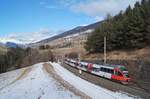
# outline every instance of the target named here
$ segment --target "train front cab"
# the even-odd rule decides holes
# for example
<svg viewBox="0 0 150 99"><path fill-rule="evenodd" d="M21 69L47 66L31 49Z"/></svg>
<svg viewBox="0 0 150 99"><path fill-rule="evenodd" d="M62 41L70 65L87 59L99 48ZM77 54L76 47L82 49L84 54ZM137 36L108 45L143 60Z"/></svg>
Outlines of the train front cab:
<svg viewBox="0 0 150 99"><path fill-rule="evenodd" d="M130 80L130 79L128 75L128 71L124 68L126 67L122 66L120 67L114 68L114 74L112 74L112 79L120 82L123 84L129 84Z"/></svg>

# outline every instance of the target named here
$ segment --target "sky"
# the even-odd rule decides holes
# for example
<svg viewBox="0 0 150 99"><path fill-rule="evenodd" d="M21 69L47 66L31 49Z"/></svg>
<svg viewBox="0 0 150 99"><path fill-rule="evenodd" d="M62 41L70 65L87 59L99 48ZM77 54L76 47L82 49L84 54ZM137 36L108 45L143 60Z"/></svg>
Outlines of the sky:
<svg viewBox="0 0 150 99"><path fill-rule="evenodd" d="M121 10L125 10L130 4L133 8L133 6L136 1L141 1L139 0L0 0L0 42L12 41L15 42L22 42L27 43L34 42L56 35L65 31L76 27L77 26L87 25L104 19L108 13L112 15L118 14L117 13Z"/></svg>

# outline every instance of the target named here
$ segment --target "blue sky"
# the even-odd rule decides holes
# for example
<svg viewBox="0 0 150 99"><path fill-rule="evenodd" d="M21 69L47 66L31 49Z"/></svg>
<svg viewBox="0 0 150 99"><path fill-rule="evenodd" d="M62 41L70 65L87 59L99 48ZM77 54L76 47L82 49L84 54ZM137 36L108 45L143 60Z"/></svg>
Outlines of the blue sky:
<svg viewBox="0 0 150 99"><path fill-rule="evenodd" d="M1 15L0 16L0 20L1 24L0 25L1 29L0 30L0 34L3 35L12 33L27 32L32 32L40 30L41 28L45 28L49 29L53 31L64 30L72 28L79 25L92 23L94 20L91 18L83 14L79 14L75 13L63 5L59 4L59 2L55 2L58 0L47 0L43 1L39 0L0 0L0 11Z"/></svg>
<svg viewBox="0 0 150 99"><path fill-rule="evenodd" d="M25 38L31 40L37 39L36 36L39 39L43 39L62 32L59 31L63 31L68 30L77 26L90 24L100 20L104 19L107 13L114 15L120 11L120 10L124 10L130 3L131 7L137 1L141 1L139 0L0 0L0 40L9 39L18 39ZM33 38L31 35L33 35L34 34Z"/></svg>

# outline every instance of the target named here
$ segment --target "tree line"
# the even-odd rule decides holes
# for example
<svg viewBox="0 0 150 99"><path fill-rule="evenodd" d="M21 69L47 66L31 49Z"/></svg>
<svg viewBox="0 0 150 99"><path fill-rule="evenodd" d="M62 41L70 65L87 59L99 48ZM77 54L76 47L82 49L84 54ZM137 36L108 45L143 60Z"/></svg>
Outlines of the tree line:
<svg viewBox="0 0 150 99"><path fill-rule="evenodd" d="M114 16L113 17L109 15L107 17L101 24L88 38L86 43L85 44L85 49L89 52L103 52L104 39L105 35L107 39L107 49L108 51L124 49L133 49L142 48L150 45L150 0L143 0L140 2L136 2L133 8L130 6L124 11L119 11L121 12Z"/></svg>
<svg viewBox="0 0 150 99"><path fill-rule="evenodd" d="M38 49L34 49L29 47L24 49L24 48L17 47L15 48L11 47L13 48L9 48L6 50L8 50L5 54L1 54L0 57L0 73L2 73L12 70L18 69L23 67L30 66L39 62L54 61L54 56L50 49L47 51L40 52Z"/></svg>
<svg viewBox="0 0 150 99"><path fill-rule="evenodd" d="M5 54L1 55L0 56L0 74L1 72L5 72L8 71L10 69L14 69L19 68L23 58L24 58L27 52L25 51L27 50L18 47L16 48L8 48L8 50Z"/></svg>

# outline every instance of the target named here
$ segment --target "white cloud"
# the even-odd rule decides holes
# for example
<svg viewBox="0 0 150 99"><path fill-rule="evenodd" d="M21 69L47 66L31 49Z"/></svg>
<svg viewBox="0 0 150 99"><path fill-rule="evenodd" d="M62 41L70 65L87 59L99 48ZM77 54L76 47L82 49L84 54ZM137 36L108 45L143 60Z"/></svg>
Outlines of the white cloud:
<svg viewBox="0 0 150 99"><path fill-rule="evenodd" d="M27 33L13 33L4 37L2 37L0 38L0 42L1 42L5 43L9 41L12 42L24 44L32 43L45 39L53 36L57 34L57 33L52 32L52 31L47 30L49 29L45 29L41 28L39 32Z"/></svg>
<svg viewBox="0 0 150 99"><path fill-rule="evenodd" d="M118 14L117 13L121 10L125 10L130 4L133 7L136 1L142 1L140 0L88 0L85 2L86 1L78 3L77 3L71 6L71 9L76 12L81 13L83 13L89 16L91 16L97 19L100 19L105 17L107 13L108 15L108 13L112 15Z"/></svg>

